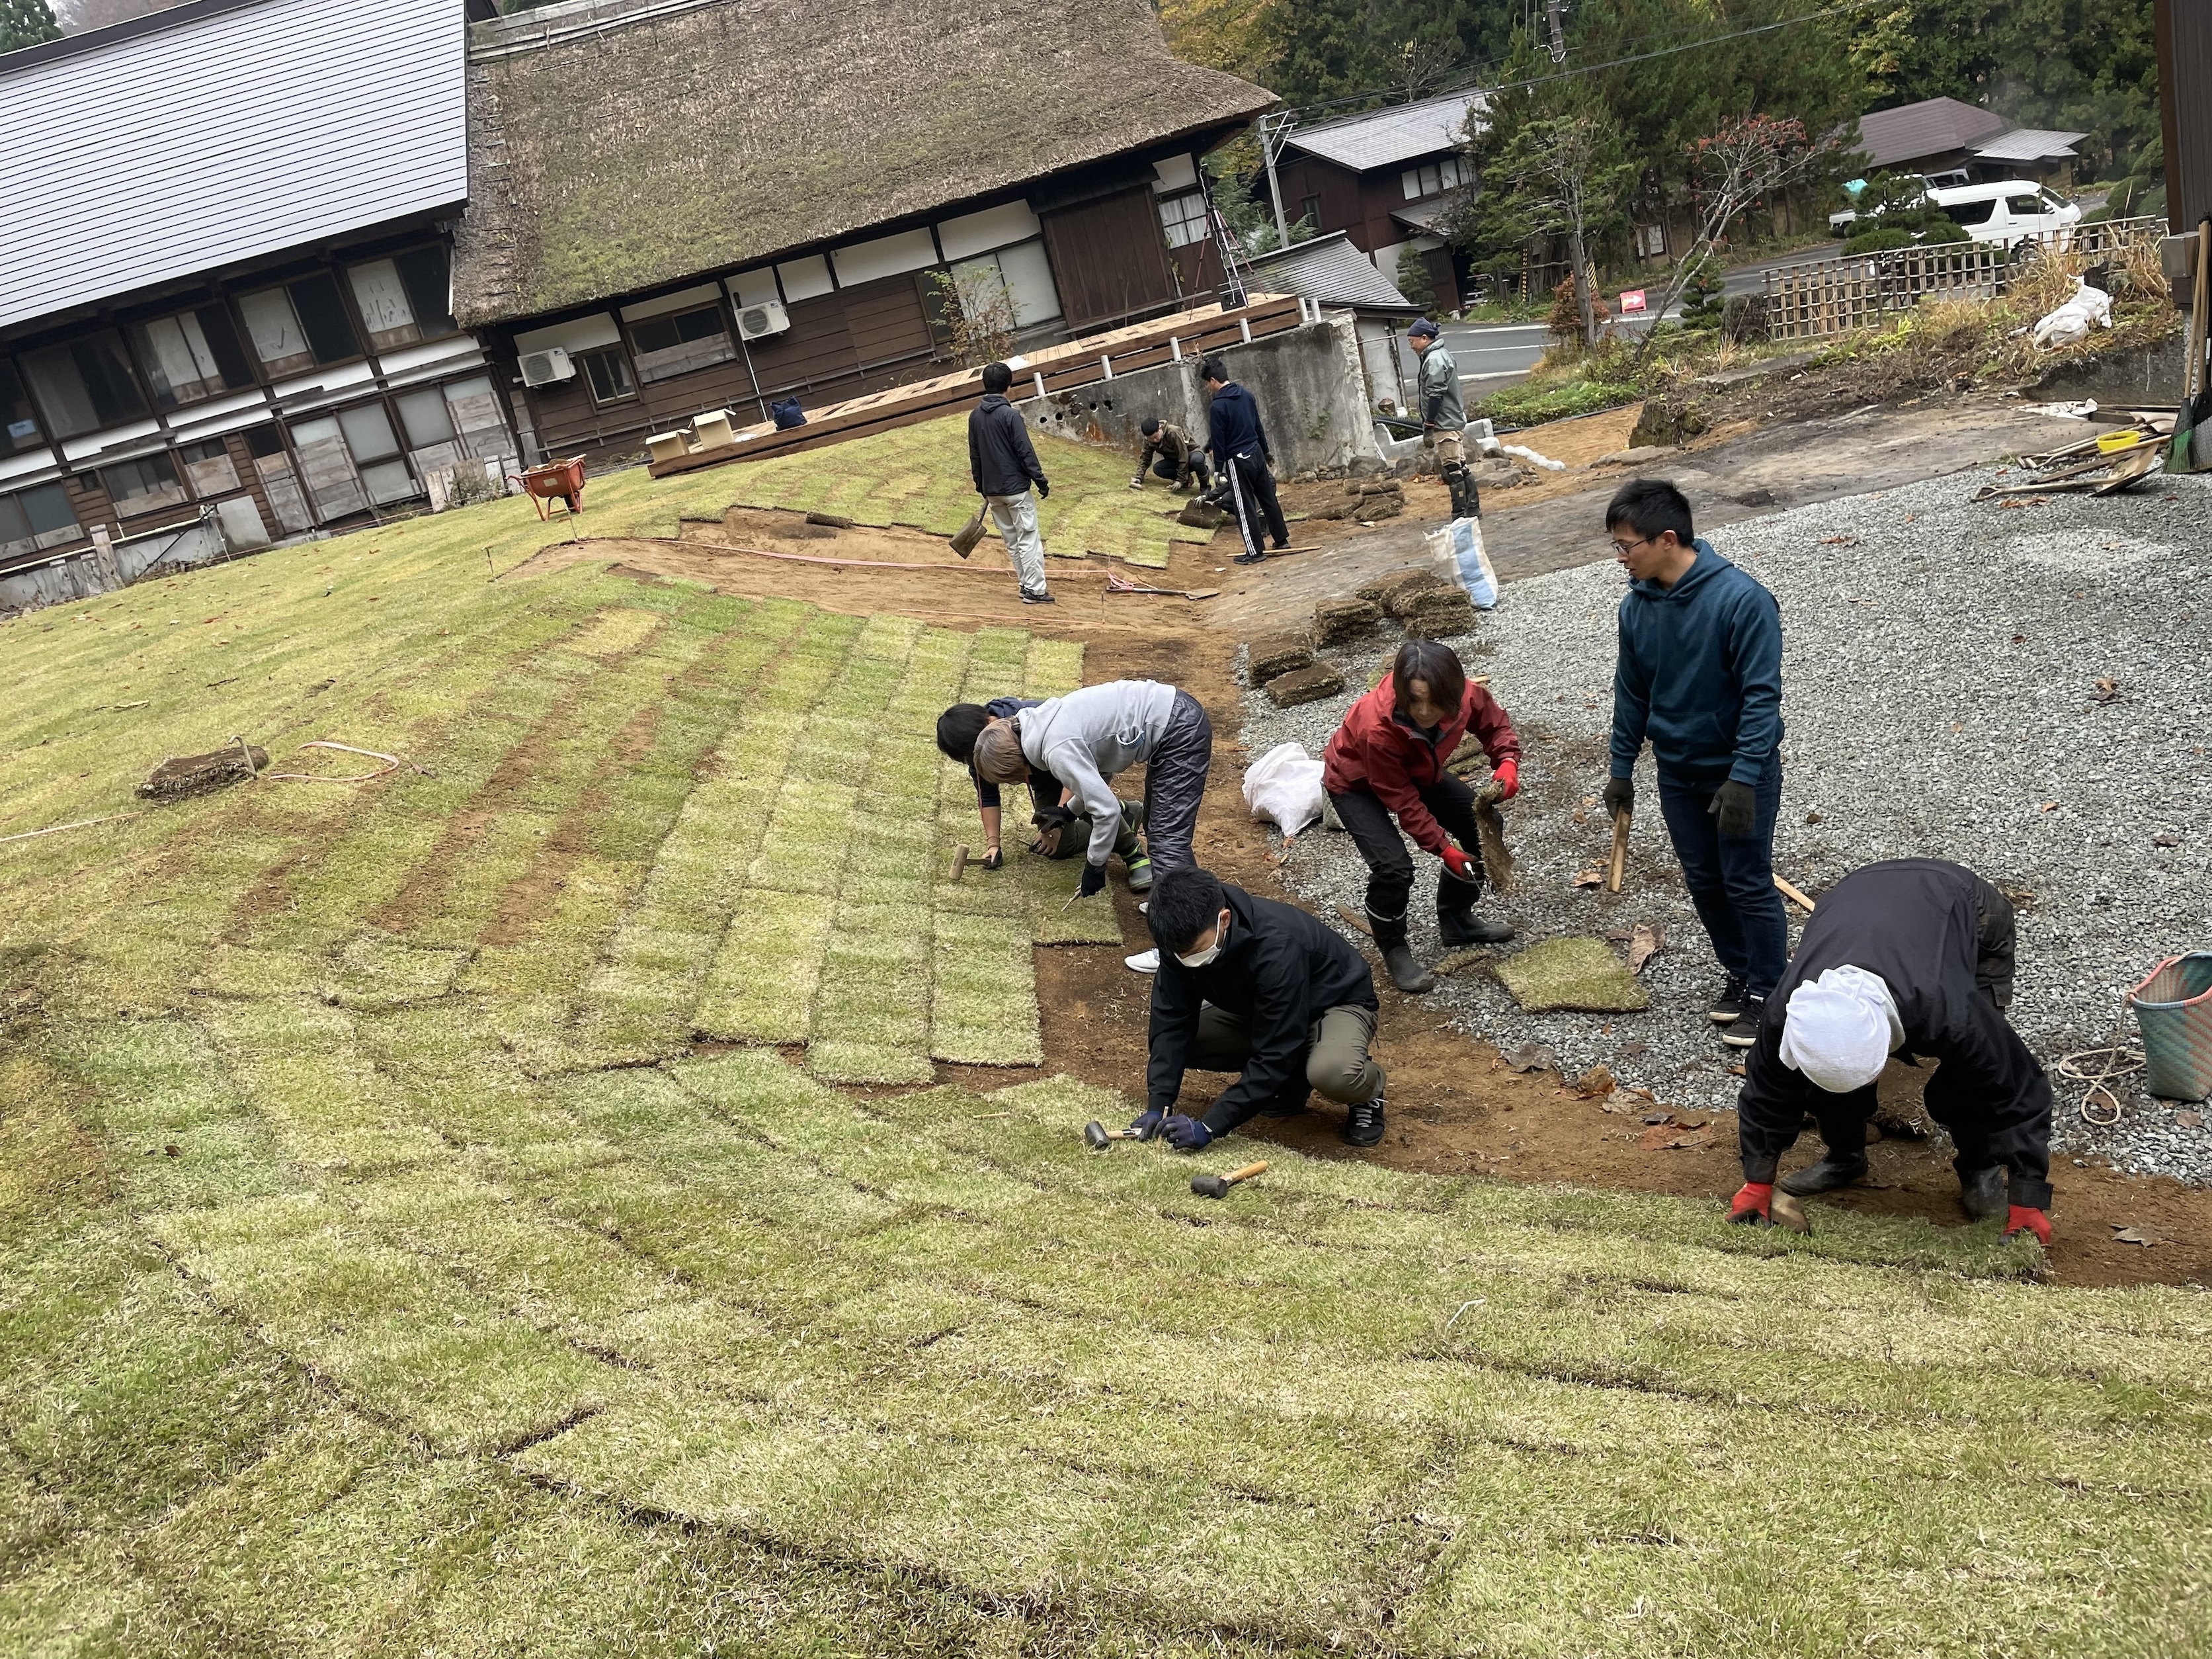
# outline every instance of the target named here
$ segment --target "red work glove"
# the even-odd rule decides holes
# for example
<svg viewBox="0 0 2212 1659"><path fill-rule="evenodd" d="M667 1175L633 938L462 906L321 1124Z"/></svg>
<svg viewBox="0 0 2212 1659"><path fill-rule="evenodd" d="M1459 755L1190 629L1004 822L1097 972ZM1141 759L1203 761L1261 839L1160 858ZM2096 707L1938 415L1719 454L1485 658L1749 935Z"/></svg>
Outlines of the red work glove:
<svg viewBox="0 0 2212 1659"><path fill-rule="evenodd" d="M2008 1241L2022 1230L2031 1232L2046 1250L2051 1245L2052 1229L2048 1214L2044 1210L2013 1205L2009 1206L2003 1237Z"/></svg>
<svg viewBox="0 0 2212 1659"><path fill-rule="evenodd" d="M1727 1220L1735 1224L1753 1223L1760 1225L1771 1225L1771 1205L1773 1190L1772 1183L1746 1182L1735 1195Z"/></svg>
<svg viewBox="0 0 2212 1659"><path fill-rule="evenodd" d="M1472 881L1478 879L1478 866L1469 856L1455 845L1448 843L1440 856L1447 869L1455 876L1463 881Z"/></svg>
<svg viewBox="0 0 2212 1659"><path fill-rule="evenodd" d="M1510 757L1497 765L1492 780L1499 784L1504 799L1512 799L1517 793L1517 762Z"/></svg>

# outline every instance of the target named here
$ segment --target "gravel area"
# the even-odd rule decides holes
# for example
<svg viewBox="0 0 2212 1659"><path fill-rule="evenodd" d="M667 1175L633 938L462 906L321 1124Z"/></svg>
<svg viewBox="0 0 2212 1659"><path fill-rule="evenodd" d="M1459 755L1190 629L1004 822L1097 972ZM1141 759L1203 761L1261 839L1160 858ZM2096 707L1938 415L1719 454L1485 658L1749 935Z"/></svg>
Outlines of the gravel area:
<svg viewBox="0 0 2212 1659"><path fill-rule="evenodd" d="M2021 945L2014 1022L2045 1061L2134 1035L2121 996L2165 955L2212 946L2212 478L2159 478L2118 497L2042 496L2015 507L1968 498L2002 471L1986 468L1727 527L1714 543L1776 592L1784 621L1785 797L1775 848L1778 870L1813 895L1859 864L1893 857L1942 856L1970 865L2015 898ZM1616 607L1626 580L1611 559L1508 584L1500 607L1454 645L1512 713L1527 752L1521 796L1509 810L1518 890L1485 906L1530 940L1656 923L1667 946L1645 968L1653 1008L1638 1016L1524 1015L1480 965L1444 978L1426 999L1472 1034L1508 1048L1532 1039L1551 1046L1569 1077L1597 1062L1678 1108L1731 1107L1736 1059L1702 1015L1720 975L1666 843L1646 754L1625 892L1574 888L1574 875L1604 863L1610 828L1595 799L1605 778ZM2185 1107L2124 1088L2120 1124L2092 1129L2076 1111L2082 1089L2057 1078L2061 1150L2212 1183L2212 1132ZM1315 828L1299 839L1284 869L1289 886L1317 908L1360 907L1365 870L1348 838ZM1252 759L1291 739L1317 757L1352 693L1285 711L1248 693L1244 739ZM1364 687L1395 650L1395 638L1324 654ZM1413 945L1429 961L1439 955L1426 869L1415 889Z"/></svg>

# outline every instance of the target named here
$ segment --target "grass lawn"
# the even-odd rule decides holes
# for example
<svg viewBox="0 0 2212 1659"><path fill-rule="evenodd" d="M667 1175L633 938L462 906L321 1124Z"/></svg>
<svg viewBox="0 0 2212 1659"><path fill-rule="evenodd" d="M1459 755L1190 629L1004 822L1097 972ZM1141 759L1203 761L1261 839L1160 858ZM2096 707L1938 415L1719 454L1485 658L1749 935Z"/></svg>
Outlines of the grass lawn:
<svg viewBox="0 0 2212 1659"><path fill-rule="evenodd" d="M968 466L965 417L957 415L904 427L839 446L689 475L694 479L720 479L733 503L837 513L872 526L903 524L948 536L960 528L977 506ZM1048 553L1079 558L1091 551L1148 567L1164 567L1171 540L1207 541L1212 533L1176 524L1173 515L1183 501L1156 484L1139 495L1127 489L1133 463L1127 455L1049 435L1036 435L1033 440L1054 493L1039 503L1040 529Z"/></svg>
<svg viewBox="0 0 2212 1659"><path fill-rule="evenodd" d="M1041 1055L1033 948L1060 937L1112 937L1103 905L1063 911L1073 863L949 877L949 850L975 837L972 789L933 754L930 727L945 701L1082 677L1076 649L1004 631L840 616L580 568L526 583L483 581L483 546L504 564L536 530L497 505L295 549L0 625L0 834L137 808L131 786L155 760L251 738L283 770L351 769L355 757L296 754L314 736L406 754L412 768L370 786L261 782L113 824L0 845L0 1651L37 1655L2172 1654L2204 1651L2212 1309L2200 1292L2053 1290L1991 1232L1815 1212L1812 1240L1741 1234L1710 1205L1400 1174L1286 1154L1224 1204L1192 1196L1192 1162L1152 1146L1094 1156L1077 1132L1128 1101L1048 1075L1050 1057ZM1036 1082L981 1095L932 1084L931 1060L1045 1064Z"/></svg>

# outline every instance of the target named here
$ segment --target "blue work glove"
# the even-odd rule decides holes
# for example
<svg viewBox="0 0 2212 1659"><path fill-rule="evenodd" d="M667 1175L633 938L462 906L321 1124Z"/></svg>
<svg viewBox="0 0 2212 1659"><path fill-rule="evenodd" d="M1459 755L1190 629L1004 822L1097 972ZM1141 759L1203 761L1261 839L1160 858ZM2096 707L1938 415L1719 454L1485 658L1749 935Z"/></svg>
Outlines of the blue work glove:
<svg viewBox="0 0 2212 1659"><path fill-rule="evenodd" d="M1158 1136L1167 1114L1160 1109L1149 1108L1131 1122L1130 1128L1140 1140L1149 1141Z"/></svg>
<svg viewBox="0 0 2212 1659"><path fill-rule="evenodd" d="M1166 1119L1164 1131L1169 1141L1180 1151L1194 1152L1203 1149L1215 1138L1202 1119L1174 1113Z"/></svg>
<svg viewBox="0 0 2212 1659"><path fill-rule="evenodd" d="M1079 890L1079 897L1091 897L1103 891L1107 884L1107 870L1105 865L1086 862Z"/></svg>

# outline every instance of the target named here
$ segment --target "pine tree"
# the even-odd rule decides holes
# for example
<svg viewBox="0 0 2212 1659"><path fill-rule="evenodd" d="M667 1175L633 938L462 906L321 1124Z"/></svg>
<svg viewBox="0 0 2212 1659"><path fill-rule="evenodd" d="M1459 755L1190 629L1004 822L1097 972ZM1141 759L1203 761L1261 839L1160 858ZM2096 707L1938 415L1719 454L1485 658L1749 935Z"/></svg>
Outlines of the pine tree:
<svg viewBox="0 0 2212 1659"><path fill-rule="evenodd" d="M60 38L61 32L46 0L0 0L0 53Z"/></svg>

